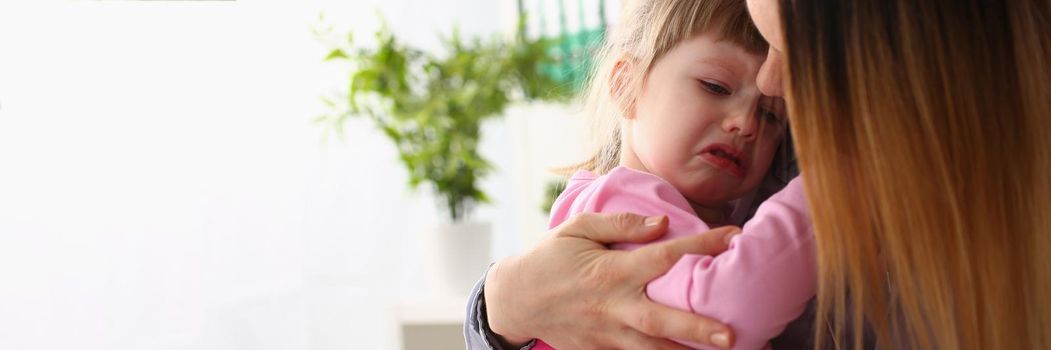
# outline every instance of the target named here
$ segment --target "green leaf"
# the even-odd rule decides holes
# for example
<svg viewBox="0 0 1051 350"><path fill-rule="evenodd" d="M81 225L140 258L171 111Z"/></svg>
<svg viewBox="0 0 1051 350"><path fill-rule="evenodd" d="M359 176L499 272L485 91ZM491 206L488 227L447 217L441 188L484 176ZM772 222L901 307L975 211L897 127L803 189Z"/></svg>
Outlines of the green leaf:
<svg viewBox="0 0 1051 350"><path fill-rule="evenodd" d="M329 61L337 59L346 59L350 57L346 55L342 49L338 49L333 49L324 59L324 61Z"/></svg>

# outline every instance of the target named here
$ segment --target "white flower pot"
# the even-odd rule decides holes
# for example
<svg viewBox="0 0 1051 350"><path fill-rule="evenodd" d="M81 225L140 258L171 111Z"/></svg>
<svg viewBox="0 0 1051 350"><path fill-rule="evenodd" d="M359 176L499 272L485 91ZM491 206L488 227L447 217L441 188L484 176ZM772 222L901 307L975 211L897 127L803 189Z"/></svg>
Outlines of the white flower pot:
<svg viewBox="0 0 1051 350"><path fill-rule="evenodd" d="M488 267L491 261L491 227L490 223L468 222L458 222L440 224L426 234L424 249L426 258L424 269L432 294L442 296L466 296L477 281Z"/></svg>

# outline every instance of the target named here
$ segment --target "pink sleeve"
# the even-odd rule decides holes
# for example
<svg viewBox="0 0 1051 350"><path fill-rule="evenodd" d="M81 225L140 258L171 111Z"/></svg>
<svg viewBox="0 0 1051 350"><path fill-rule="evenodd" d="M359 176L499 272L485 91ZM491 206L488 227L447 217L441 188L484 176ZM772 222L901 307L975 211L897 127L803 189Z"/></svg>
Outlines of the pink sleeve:
<svg viewBox="0 0 1051 350"><path fill-rule="evenodd" d="M667 274L648 284L647 292L652 300L682 308L682 304L668 302L681 300L683 294L687 295L689 311L723 321L734 330L736 338L734 349L758 349L763 347L804 311L807 303L816 292L816 249L802 187L802 179L798 177L784 189L762 204L753 218L744 225L742 234L735 237L727 251L715 257L695 255L684 256Z"/></svg>
<svg viewBox="0 0 1051 350"><path fill-rule="evenodd" d="M806 304L816 291L816 254L801 179L797 178L761 205L756 214L743 228L743 233L732 240L729 250L715 257L696 255L686 255L664 275L647 285L647 295L656 302L717 319L733 328L736 336L735 349L758 349L763 347L804 311ZM583 212L630 212L645 215L668 215L670 232L661 240L706 232L709 226L695 216L687 201L669 184L649 174L616 170L586 185L576 188L567 200L558 205L560 213L553 213L552 225L573 214ZM616 244L617 249L633 249L639 246L634 244ZM703 348L699 344L681 343L697 348Z"/></svg>

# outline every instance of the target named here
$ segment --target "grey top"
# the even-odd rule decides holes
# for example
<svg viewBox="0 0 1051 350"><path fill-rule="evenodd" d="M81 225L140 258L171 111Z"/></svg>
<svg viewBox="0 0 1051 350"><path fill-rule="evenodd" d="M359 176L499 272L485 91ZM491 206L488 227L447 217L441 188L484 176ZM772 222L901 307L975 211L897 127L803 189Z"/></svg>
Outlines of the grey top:
<svg viewBox="0 0 1051 350"><path fill-rule="evenodd" d="M469 297L467 308L467 317L464 327L464 335L467 349L476 350L486 349L497 350L512 350L502 347L495 334L489 328L484 297L484 289L485 273L473 288ZM532 348L535 344L535 340L533 340L519 350L527 350Z"/></svg>

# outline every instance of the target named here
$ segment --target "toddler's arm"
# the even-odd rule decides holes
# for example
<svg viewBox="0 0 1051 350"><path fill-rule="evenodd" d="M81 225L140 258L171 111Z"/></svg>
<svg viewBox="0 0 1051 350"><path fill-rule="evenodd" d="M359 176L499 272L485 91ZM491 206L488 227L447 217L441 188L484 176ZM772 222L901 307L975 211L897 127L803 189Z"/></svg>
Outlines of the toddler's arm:
<svg viewBox="0 0 1051 350"><path fill-rule="evenodd" d="M651 299L720 320L735 330L735 349L759 349L784 330L785 326L800 315L816 291L816 249L802 187L802 179L798 176L780 192L774 195L760 206L756 214L743 228L743 232L732 240L729 250L715 257L692 255L685 256L665 275L649 284L647 292Z"/></svg>
<svg viewBox="0 0 1051 350"><path fill-rule="evenodd" d="M816 291L816 254L810 222L802 187L802 179L798 176L780 192L772 196L758 208L756 215L743 228L743 233L734 238L728 250L717 256L686 255L667 273L647 285L647 295L654 301L716 319L732 327L735 333L735 349L758 349L763 347L804 311L806 304ZM710 228L697 217L684 198L668 183L652 175L626 170L616 170L583 186L570 186L553 208L552 225L560 222L573 214L581 212L629 212L645 215L667 215L669 220L667 239L705 232ZM631 250L639 245L618 243L614 248ZM680 342L695 347L700 345Z"/></svg>

